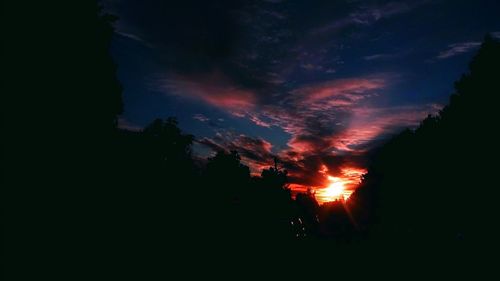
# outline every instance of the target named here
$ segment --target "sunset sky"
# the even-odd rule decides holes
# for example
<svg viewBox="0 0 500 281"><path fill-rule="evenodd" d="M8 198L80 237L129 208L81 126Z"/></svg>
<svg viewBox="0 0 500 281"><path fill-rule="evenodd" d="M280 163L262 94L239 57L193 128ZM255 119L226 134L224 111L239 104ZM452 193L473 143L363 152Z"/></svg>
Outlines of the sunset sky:
<svg viewBox="0 0 500 281"><path fill-rule="evenodd" d="M272 164L273 156L277 156L289 173L294 190L303 190L307 187L321 188L329 185L331 177L343 179L348 190L354 188L367 165L367 152L403 128L417 125L427 114L436 112L446 103L453 89L453 83L467 69L467 65L487 31L500 38L500 0L455 1L435 0L372 1L345 0L341 1L294 1L278 0L256 1L152 1L110 0L104 2L105 10L118 16L112 53L118 66L118 76L124 88L124 113L120 119L120 127L138 130L156 118L177 117L182 131L196 135L194 152L197 157L207 157L219 149L237 150L254 174L260 174L260 170Z"/></svg>

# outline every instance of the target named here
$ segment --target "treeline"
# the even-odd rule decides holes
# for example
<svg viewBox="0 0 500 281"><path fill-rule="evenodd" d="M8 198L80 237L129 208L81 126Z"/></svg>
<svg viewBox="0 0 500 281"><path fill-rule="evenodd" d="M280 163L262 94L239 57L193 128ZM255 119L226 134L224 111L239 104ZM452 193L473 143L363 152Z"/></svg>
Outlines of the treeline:
<svg viewBox="0 0 500 281"><path fill-rule="evenodd" d="M449 103L435 116L429 116L414 130L406 130L377 150L362 184L351 197L350 206L357 211L357 219L379 239L411 242L426 241L483 241L495 238L498 234L498 201L499 192L497 175L499 144L498 130L500 90L500 42L488 35L469 66L469 71L455 83L455 93L451 95Z"/></svg>
<svg viewBox="0 0 500 281"><path fill-rule="evenodd" d="M489 35L470 64L470 69L455 85L456 92L451 96L449 104L436 115L427 117L417 129L404 131L377 150L361 185L347 202L335 202L319 205L311 192L299 194L293 200L287 184L287 173L276 165L262 171L261 177L251 177L249 168L241 163L238 153L234 151L220 151L204 163L194 161L191 151L194 136L181 132L175 119L156 120L139 133L116 128L116 118L121 112L121 89L115 75L115 67L109 55L101 55L103 67L99 71L96 79L104 86L96 92L95 99L101 100L99 109L92 119L91 140L96 141L92 155L99 153L96 166L107 181L107 189L100 189L104 199L116 198L110 205L116 210L115 224L116 230L130 225L128 232L152 242L191 238L195 240L214 239L304 239L327 238L342 242L365 240L461 241L494 235L496 216L495 199L498 194L495 177L498 150L497 123L497 108L500 91L498 71L500 51L498 42ZM110 15L97 18L102 42L100 48L106 50L112 34ZM104 136L105 143L99 143L99 136ZM101 93L110 93L105 100ZM103 114L105 106L110 114ZM85 181L94 178L91 174Z"/></svg>
<svg viewBox="0 0 500 281"><path fill-rule="evenodd" d="M117 191L124 201L130 202L121 206L123 212L130 212L129 223L133 225L140 225L140 231L159 239L188 238L204 240L208 238L217 239L254 240L277 240L327 238L349 240L356 229L345 210L345 202L338 201L319 206L311 192L300 194L294 200L288 186L287 171L279 168L279 160L275 158L275 165L263 170L260 177L251 177L249 168L243 164L237 151L219 151L203 163L194 159L191 153L191 146L194 140L192 135L182 133L174 117L163 120L158 119L139 132L116 129L114 150Z"/></svg>
<svg viewBox="0 0 500 281"><path fill-rule="evenodd" d="M273 236L285 239L293 237L293 229L291 223L294 219L293 202L286 181L286 172L276 166L262 171L262 177L251 177L249 168L240 162L240 157L236 151L220 151L203 163L194 160L191 154L191 147L194 137L181 132L174 117L163 120L156 120L140 132L117 130L116 158L121 172L118 179L123 182L121 192L132 201L126 208L133 213L139 214L136 223L145 223L141 229L152 235L168 236L175 235L179 238L189 238L205 240L207 237L241 239L248 237L260 238ZM163 227L153 227L160 224Z"/></svg>
<svg viewBox="0 0 500 281"><path fill-rule="evenodd" d="M469 71L455 83L455 92L446 106L435 116L429 116L414 130L407 129L374 152L370 167L361 185L347 202L332 202L319 206L311 192L299 194L293 200L287 185L287 174L277 166L262 171L261 177L251 177L248 167L241 163L237 152L220 151L202 166L193 161L190 148L195 137L181 133L175 119L157 120L141 132L117 131L118 149L116 157L121 165L119 177L127 188L129 197L138 200L135 204L141 209L156 208L142 213L140 221L147 217L151 224L168 220L170 225L164 229L170 233L174 230L182 237L193 233L196 240L205 237L245 239L302 239L329 238L339 242L349 242L359 240L375 241L432 242L475 241L496 237L497 211L495 204L498 193L495 175L498 157L497 108L500 91L497 68L500 64L500 43L488 35L470 65Z"/></svg>
<svg viewBox="0 0 500 281"><path fill-rule="evenodd" d="M457 83L449 104L436 116L429 116L417 130L407 130L378 150L360 188L355 191L345 205L341 201L319 206L312 193L298 194L293 201L286 183L286 172L278 167L267 168L260 177L253 178L234 152L220 152L203 164L193 161L190 150L193 137L180 131L174 119L158 120L139 133L117 129L117 116L122 113L121 88L109 49L113 33L111 16L103 16L94 1L83 1L72 11L55 3L40 1L31 4L29 9L20 1L20 10L4 13L5 31L5 101L2 111L3 134L1 139L4 164L2 175L4 233L2 253L8 269L11 261L20 261L21 268L12 270L17 278L27 272L43 276L129 277L134 273L143 277L152 272L164 275L180 273L188 277L192 272L211 273L200 265L209 264L213 271L225 275L232 263L246 266L245 273L259 261L268 258L270 266L284 272L311 272L325 268L332 274L330 257L338 257L356 265L356 270L372 274L373 270L358 265L365 255L345 256L349 251L326 251L325 242L309 251L297 251L296 245L279 254L294 261L283 267L269 256L274 250L256 246L257 258L242 250L242 246L255 247L253 241L331 238L335 241L443 241L490 241L498 238L498 209L498 124L500 45L488 36L470 66L470 70ZM386 259L379 259L383 269L393 270L396 266ZM317 267L317 260L328 260L328 267ZM303 266L309 260L315 262L315 267ZM317 253L325 253L328 259L320 259ZM433 255L424 255L425 261Z"/></svg>
<svg viewBox="0 0 500 281"><path fill-rule="evenodd" d="M11 109L2 144L7 166L3 173L8 176L6 190L22 193L18 196L27 206L35 206L36 211L30 211L18 221L35 229L23 233L38 233L24 239L38 245L46 245L45 240L58 239L71 246L72 251L110 252L118 255L137 248L171 245L178 241L208 241L212 238L251 239L293 239L309 237L310 231L303 223L316 221L302 216L303 208L297 205L288 189L286 172L277 166L264 170L261 177L251 177L248 168L241 163L238 154L222 150L204 163L192 160L191 147L194 137L181 131L175 119L157 120L139 132L118 129L117 120L123 112L122 87L117 78L117 66L109 53L114 32L113 25L118 18L103 13L96 0L74 5L77 11L59 14L56 3L52 12L60 17L43 17L51 20L45 25L19 25L14 35L18 43L28 48L19 56L7 56L7 69L12 73L37 73L28 79L24 76L14 79L7 79L13 90L7 91L9 98L20 103L25 111Z"/></svg>
<svg viewBox="0 0 500 281"><path fill-rule="evenodd" d="M116 67L108 51L113 33L112 23L115 18L101 14L95 3L88 2L89 10L81 19L72 14L67 18L84 22L84 32L77 33L78 53L64 44L68 39L60 34L52 38L60 49L48 45L43 49L50 60L40 64L38 83L15 83L24 92L39 93L38 85L50 85L43 102L25 105L36 117L14 128L13 134L24 140L15 146L9 142L4 145L10 168L4 173L10 175L12 191L31 187L33 192L21 198L41 205L42 212L31 212L25 217L42 224L35 229L56 229L73 249L98 247L95 252L109 251L115 255L139 249L167 248L180 241L221 241L284 240L327 238L340 241L399 239L405 241L470 240L495 236L498 191L496 177L498 155L497 118L499 93L499 43L488 36L470 66L470 71L456 83L456 92L439 115L428 117L418 129L405 131L378 150L360 188L355 191L347 202L333 202L319 206L312 193L298 194L294 200L287 184L287 173L277 165L264 170L260 177L251 177L248 167L242 164L237 152L220 151L204 163L192 159L191 147L194 137L181 131L175 119L157 120L139 132L117 129L117 118L122 112L121 86L116 76ZM61 52L74 59L54 60ZM17 57L11 67L20 66L24 70ZM51 64L50 71L43 68Z"/></svg>

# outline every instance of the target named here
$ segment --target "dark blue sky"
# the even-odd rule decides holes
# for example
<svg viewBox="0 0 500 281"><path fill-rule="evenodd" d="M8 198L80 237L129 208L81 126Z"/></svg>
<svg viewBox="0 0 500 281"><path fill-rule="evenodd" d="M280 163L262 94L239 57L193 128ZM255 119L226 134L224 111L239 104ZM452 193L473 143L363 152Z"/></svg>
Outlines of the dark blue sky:
<svg viewBox="0 0 500 281"><path fill-rule="evenodd" d="M237 149L254 172L271 163L273 154L281 159L296 186L323 186L326 174L317 172L326 169L330 175L345 176L349 169L362 169L365 164L365 154L380 142L405 127L414 126L428 114L437 112L453 91L453 83L463 73L487 32L500 38L500 1L454 1L432 0L376 1L278 1L150 1L113 0L105 2L106 10L119 17L112 52L119 69L118 75L123 87L125 111L120 120L121 127L139 129L155 119L176 116L182 129L197 136L196 153L203 157L218 149Z"/></svg>

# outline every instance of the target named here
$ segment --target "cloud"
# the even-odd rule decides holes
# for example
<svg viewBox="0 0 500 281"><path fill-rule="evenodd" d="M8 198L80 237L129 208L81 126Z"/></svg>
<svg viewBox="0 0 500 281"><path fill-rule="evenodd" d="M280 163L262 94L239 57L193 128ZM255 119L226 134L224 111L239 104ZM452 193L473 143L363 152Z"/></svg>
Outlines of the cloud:
<svg viewBox="0 0 500 281"><path fill-rule="evenodd" d="M262 138L254 138L241 134L237 136L234 136L226 131L224 131L224 134L218 133L214 138L203 138L197 142L215 151L237 151L242 159L243 162L249 166L253 175L260 175L262 169L268 168L272 163L275 156L272 152L272 144Z"/></svg>
<svg viewBox="0 0 500 281"><path fill-rule="evenodd" d="M213 128L217 129L222 127L220 123L221 123L225 120L221 118L215 119L211 119L206 116L202 114L194 114L192 118L200 122L205 123L209 126Z"/></svg>
<svg viewBox="0 0 500 281"><path fill-rule="evenodd" d="M394 133L406 127L414 127L429 114L436 113L440 107L434 104L416 106L398 106L381 108L375 107L364 107L354 108L349 122L346 126L338 127L328 135L319 137L307 133L307 131L302 131L302 134L294 135L289 142L289 148L280 152L279 156L289 173L290 179L296 189L305 191L307 187L320 188L328 184L328 175L342 178L352 183L356 183L360 178L366 166L366 152ZM348 187L354 189L354 184Z"/></svg>
<svg viewBox="0 0 500 281"><path fill-rule="evenodd" d="M216 5L210 1L187 0L179 1L140 1L124 0L109 5L108 9L113 14L119 15L120 19L119 24L128 27L123 30L133 30L135 35L140 34L140 39L151 43L163 53L162 63L182 74L203 73L220 65L224 59L231 56L233 49L242 33L242 28L238 16L234 11L242 8L246 5L246 1L234 0L219 0Z"/></svg>
<svg viewBox="0 0 500 281"><path fill-rule="evenodd" d="M445 59L456 56L461 54L466 53L478 48L481 44L481 42L463 42L459 43L456 43L448 45L448 49L443 51L438 54L437 59Z"/></svg>
<svg viewBox="0 0 500 281"><path fill-rule="evenodd" d="M305 85L289 92L287 99L283 99L279 105L261 105L258 112L252 113L266 120L266 125L279 127L292 136L287 145L302 153L309 151L319 152L324 148L328 148L328 143L325 139L338 132L352 113L352 108L363 102L364 100L376 95L376 92L385 88L387 84L384 78L359 78L339 79ZM258 125L260 123L253 121Z"/></svg>
<svg viewBox="0 0 500 281"><path fill-rule="evenodd" d="M215 72L209 75L184 77L174 76L164 82L165 87L169 93L198 100L223 110L239 118L246 118L258 126L268 128L279 128L290 135L285 148L272 152L272 143L261 138L254 138L241 134L235 134L221 128L216 135L210 138L203 138L197 142L214 151L225 150L235 150L239 152L243 162L250 167L253 175L259 175L261 170L272 165L273 157L278 156L281 163L289 172L291 183L304 186L321 187L328 182L327 175L319 175L318 171L324 166L328 169L330 175L346 176L341 171L352 169L363 169L365 160L363 154L395 129L414 125L432 111L428 106L402 107L404 106L382 108L373 106L370 101L387 90L391 83L392 74L383 74L328 80L302 85L279 95L274 99L265 98L262 92L235 87L225 75ZM209 122L208 117L196 114L193 118L203 122Z"/></svg>
<svg viewBox="0 0 500 281"><path fill-rule="evenodd" d="M392 53L382 53L365 56L362 58L367 61L384 60L388 60L392 59L399 58L409 53L409 51L404 51L406 52Z"/></svg>
<svg viewBox="0 0 500 281"><path fill-rule="evenodd" d="M265 110L273 120L282 120L278 124L291 135L287 148L277 153L289 172L292 183L307 186L322 186L327 181L326 177L318 175L318 171L322 165L326 165L332 176L338 175L342 177L341 169L363 169L365 160L363 154L400 129L418 125L420 121L428 115L438 111L439 106L432 104L409 106L375 107L370 105L364 106L353 102L347 109L343 108L339 111L330 109L326 113L320 110L312 112L292 112L274 108L274 118L269 114L271 110ZM312 117L305 117L308 113Z"/></svg>
<svg viewBox="0 0 500 281"><path fill-rule="evenodd" d="M405 13L410 11L428 2L430 2L425 0L420 1L395 1L377 5L361 5L347 16L330 22L329 23L318 28L313 31L314 34L328 33L337 32L343 29L353 26L357 26L370 25L375 23L382 19Z"/></svg>
<svg viewBox="0 0 500 281"><path fill-rule="evenodd" d="M210 121L210 118L209 118L202 114L195 114L193 117L193 119L197 120L201 122L205 122Z"/></svg>
<svg viewBox="0 0 500 281"><path fill-rule="evenodd" d="M250 113L247 114L250 120L251 121L255 124L262 127L270 128L271 126L271 124L265 121L264 121L257 115Z"/></svg>
<svg viewBox="0 0 500 281"><path fill-rule="evenodd" d="M187 77L175 75L171 75L171 77L160 82L167 93L204 102L218 108L224 109L236 115L241 114L254 108L257 102L257 98L254 92L240 87L234 86L232 82L228 80L225 76L217 72L208 75Z"/></svg>
<svg viewBox="0 0 500 281"><path fill-rule="evenodd" d="M376 54L363 57L363 59L368 61L375 60L390 58L392 57L392 54L385 54L381 53L383 54Z"/></svg>
<svg viewBox="0 0 500 281"><path fill-rule="evenodd" d="M386 94L394 81L390 75L361 75L330 79L345 74L343 62L349 59L332 52L340 50L350 42L342 42L333 34L354 27L364 27L406 13L430 1L409 0L403 1L326 1L313 5L298 5L283 1L275 6L268 3L249 4L244 1L222 0L217 6L208 1L187 0L178 5L163 1L147 5L128 2L128 12L119 14L133 33L142 35L134 39L146 40L154 44L160 63L168 72L159 81L162 89L168 94L213 106L235 117L244 118L260 127L258 132L283 132L289 136L274 147L267 140L234 133L217 126L215 135L197 140L197 144L214 151L223 150L237 150L254 174L260 174L260 170L271 165L275 155L289 172L293 186L324 186L328 176L319 172L325 166L329 175L346 176L345 172L362 169L365 160L362 154L395 129L416 124L427 112L427 106L403 107L377 107L375 98ZM392 58L398 54L379 53L364 57L365 60L379 60ZM207 124L215 121L217 117L197 114L192 118ZM248 132L256 128L240 128ZM227 127L234 123L228 120ZM304 18L304 14L313 15Z"/></svg>
<svg viewBox="0 0 500 281"><path fill-rule="evenodd" d="M388 86L388 78L382 75L378 76L338 79L304 85L288 93L288 97L284 99L278 104L261 104L252 114L266 120L266 125L276 126L291 135L287 143L287 148L277 152L282 164L289 172L291 182L297 185L321 186L327 180L326 176L318 176L317 171L321 165L327 165L333 173L339 173L340 166L345 167L349 163L350 167L360 167L361 159L355 149L344 149L351 155L335 155L335 153L341 151L335 147L335 136L347 130L346 126L350 125L346 121L351 119L355 109L363 103L363 101L375 95L377 91L382 90ZM353 143L360 145L366 141L370 141L375 135L367 136L362 140L349 140ZM259 126L259 122L254 120L255 124Z"/></svg>
<svg viewBox="0 0 500 281"><path fill-rule="evenodd" d="M129 32L121 31L119 28L115 30L115 33L123 37L133 40L142 44L147 47L151 48L155 47L153 45L145 40L141 37L135 34Z"/></svg>
<svg viewBox="0 0 500 281"><path fill-rule="evenodd" d="M144 39L143 39L136 35L129 33L117 30L118 31L114 31L118 34L124 37L126 37L136 41L143 42L144 42Z"/></svg>
<svg viewBox="0 0 500 281"><path fill-rule="evenodd" d="M205 146L211 149L216 152L222 151L226 151L226 149L223 145L218 143L212 139L211 138L207 138L205 137L200 140L196 140L196 142Z"/></svg>
<svg viewBox="0 0 500 281"><path fill-rule="evenodd" d="M428 114L434 114L439 110L440 106L435 104L423 104L425 105L403 106L397 106L381 108L366 107L362 107L354 109L354 117L350 122L349 126L343 131L335 135L331 140L331 145L337 152L350 152L354 151L358 153L365 152L373 147L379 141L386 138L390 135L404 128L417 126Z"/></svg>
<svg viewBox="0 0 500 281"><path fill-rule="evenodd" d="M261 162L266 162L272 160L272 152L271 154L272 145L271 143L261 138L252 138L245 135L240 135L227 147L230 149L234 149L239 150L242 156L248 159Z"/></svg>
<svg viewBox="0 0 500 281"><path fill-rule="evenodd" d="M301 67L306 70L311 71L316 70L318 71L323 70L323 66L319 65L317 65L310 63L305 63L307 64L302 64Z"/></svg>
<svg viewBox="0 0 500 281"><path fill-rule="evenodd" d="M352 103L365 97L367 93L369 93L374 90L380 89L385 86L385 82L383 79L357 78L353 78L349 79L338 79L317 84L308 85L292 91L292 95L298 97L308 103L312 103L320 101L325 102L326 99L330 104L335 105L336 100L341 106L345 105L345 102Z"/></svg>
<svg viewBox="0 0 500 281"><path fill-rule="evenodd" d="M354 154L346 155L340 155L325 154L321 155L311 155L297 161L290 161L283 157L281 162L285 169L286 168L289 173L290 181L298 187L300 187L305 190L309 187L316 188L324 187L328 182L328 176L343 177L349 176L349 180L359 180L360 174L351 173L347 176L345 171L364 171L363 167L366 163L362 156ZM347 188L354 188L354 186L350 186Z"/></svg>

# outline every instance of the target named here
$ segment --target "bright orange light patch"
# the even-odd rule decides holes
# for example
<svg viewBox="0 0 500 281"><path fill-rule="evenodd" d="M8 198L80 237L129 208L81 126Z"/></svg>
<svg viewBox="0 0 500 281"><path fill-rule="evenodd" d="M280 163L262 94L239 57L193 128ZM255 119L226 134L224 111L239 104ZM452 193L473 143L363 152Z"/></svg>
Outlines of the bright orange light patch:
<svg viewBox="0 0 500 281"><path fill-rule="evenodd" d="M354 190L357 187L361 180L362 175L367 171L361 168L347 167L341 169L341 175L338 177L327 175L328 182L325 188L316 189L316 198L320 204L322 203L339 200L347 200Z"/></svg>
<svg viewBox="0 0 500 281"><path fill-rule="evenodd" d="M316 197L321 202L325 202L338 200L342 199L346 200L352 192L346 190L346 183L343 179L338 177L328 176L328 180L330 181L329 185L325 188L317 190Z"/></svg>

